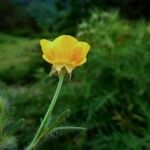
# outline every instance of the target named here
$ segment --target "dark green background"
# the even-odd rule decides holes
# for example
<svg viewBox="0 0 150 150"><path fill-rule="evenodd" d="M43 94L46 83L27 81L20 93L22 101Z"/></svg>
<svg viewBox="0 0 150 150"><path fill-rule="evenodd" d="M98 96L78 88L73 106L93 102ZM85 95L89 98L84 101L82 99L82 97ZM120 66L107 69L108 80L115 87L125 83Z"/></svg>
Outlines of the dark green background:
<svg viewBox="0 0 150 150"><path fill-rule="evenodd" d="M44 38L52 40L62 34L68 34L73 35L80 40L86 41L91 45L91 49L87 57L87 63L80 67L74 70L71 81L66 78L61 93L54 111L54 118L59 114L63 112L66 108L70 108L71 112L64 124L67 125L82 126L88 129L86 132L64 132L52 134L47 137L38 145L37 149L42 150L78 150L84 150L88 149L93 150L150 150L150 98L149 93L150 61L150 29L149 16L150 0L113 0L115 1L107 0L75 0L62 1L60 0L53 1L47 0L0 0L0 7L0 92L1 96L0 101L0 149L9 150L13 150L17 149L21 150L25 148L31 140L39 125L41 119L44 115L48 107L55 90L58 81L57 77L48 77L51 66L42 59L42 53L39 43L40 39Z"/></svg>

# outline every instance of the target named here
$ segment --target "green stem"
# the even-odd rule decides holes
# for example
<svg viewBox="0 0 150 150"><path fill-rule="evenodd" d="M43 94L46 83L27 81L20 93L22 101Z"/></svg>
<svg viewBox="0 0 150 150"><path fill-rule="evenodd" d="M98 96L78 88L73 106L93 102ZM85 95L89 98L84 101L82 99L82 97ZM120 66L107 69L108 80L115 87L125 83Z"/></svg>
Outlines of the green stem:
<svg viewBox="0 0 150 150"><path fill-rule="evenodd" d="M43 129L43 128L47 127L47 126L49 123L50 118L55 105L61 89L63 82L64 76L62 73L59 77L59 82L55 92L54 96L48 109L41 124L36 133L31 143L26 149L27 150L31 150L35 147L38 142L38 137L40 136L41 132Z"/></svg>

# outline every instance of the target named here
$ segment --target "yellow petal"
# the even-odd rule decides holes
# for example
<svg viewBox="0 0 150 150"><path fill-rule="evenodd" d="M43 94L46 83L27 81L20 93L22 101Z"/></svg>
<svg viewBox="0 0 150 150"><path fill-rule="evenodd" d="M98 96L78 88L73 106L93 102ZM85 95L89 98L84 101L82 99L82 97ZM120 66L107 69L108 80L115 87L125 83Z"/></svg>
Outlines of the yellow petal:
<svg viewBox="0 0 150 150"><path fill-rule="evenodd" d="M86 56L90 48L89 44L88 43L79 41L73 37L68 35L62 35L57 38L52 42L44 39L40 41L43 53L43 59L50 63L51 63L58 73L65 67L67 71L67 72L71 74L72 70L78 66L83 64L87 61Z"/></svg>
<svg viewBox="0 0 150 150"><path fill-rule="evenodd" d="M71 73L74 68L75 67L73 67L69 65L65 65L65 67L68 73Z"/></svg>
<svg viewBox="0 0 150 150"><path fill-rule="evenodd" d="M53 64L54 68L59 72L61 71L64 66L65 65L57 64Z"/></svg>
<svg viewBox="0 0 150 150"><path fill-rule="evenodd" d="M51 62L55 59L54 50L53 42L43 39L40 41L40 42L44 56L45 58L46 56L46 60L47 59Z"/></svg>
<svg viewBox="0 0 150 150"><path fill-rule="evenodd" d="M86 63L87 59L86 58L81 61L79 62L81 63L76 64L79 66L85 63Z"/></svg>
<svg viewBox="0 0 150 150"><path fill-rule="evenodd" d="M60 36L54 40L55 50L55 55L56 55L58 59L68 60L71 56L74 49L78 42L78 40L71 36L67 35L64 35Z"/></svg>
<svg viewBox="0 0 150 150"><path fill-rule="evenodd" d="M86 56L90 48L89 44L85 42L78 42L78 43L75 48L73 53L72 56L71 60L73 64L77 66L82 64L86 62Z"/></svg>
<svg viewBox="0 0 150 150"><path fill-rule="evenodd" d="M42 55L43 59L52 64L53 62L48 59L45 55Z"/></svg>

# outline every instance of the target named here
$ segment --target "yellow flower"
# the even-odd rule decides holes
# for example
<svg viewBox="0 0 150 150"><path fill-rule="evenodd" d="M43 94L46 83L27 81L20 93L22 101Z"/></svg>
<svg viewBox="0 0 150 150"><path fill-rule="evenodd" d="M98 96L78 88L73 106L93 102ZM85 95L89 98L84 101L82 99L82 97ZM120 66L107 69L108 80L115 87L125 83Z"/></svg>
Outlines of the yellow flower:
<svg viewBox="0 0 150 150"><path fill-rule="evenodd" d="M87 59L86 60L86 56L90 48L90 46L89 44L85 42L79 41L73 37L68 35L62 35L55 39L53 42L43 39L40 42L42 48L43 54L43 58L48 62L53 65L53 67L59 74L61 70L65 68L68 73L71 73L73 69L85 63Z"/></svg>

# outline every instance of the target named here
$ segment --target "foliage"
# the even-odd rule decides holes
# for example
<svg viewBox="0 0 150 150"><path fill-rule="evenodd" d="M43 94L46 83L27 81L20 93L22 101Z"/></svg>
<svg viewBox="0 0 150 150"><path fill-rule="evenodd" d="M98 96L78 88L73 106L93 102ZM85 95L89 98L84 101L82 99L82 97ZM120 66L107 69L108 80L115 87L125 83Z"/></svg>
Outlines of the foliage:
<svg viewBox="0 0 150 150"><path fill-rule="evenodd" d="M4 99L1 95L0 97L0 148L3 149L9 149L7 150L15 149L17 148L17 144L16 139L13 135L15 133L13 132L11 124L13 122L10 122L11 118L11 117L8 111L8 107L6 103L6 99L5 101Z"/></svg>
<svg viewBox="0 0 150 150"><path fill-rule="evenodd" d="M55 5L50 1L42 0L37 0L39 1L32 0L34 1L29 2L27 6L26 5L25 10L28 16L30 16L34 21L35 19L35 21L37 25L43 32L47 32L50 29L52 29L54 24L56 24L56 21L58 17L57 15L58 15Z"/></svg>
<svg viewBox="0 0 150 150"><path fill-rule="evenodd" d="M37 67L40 63L40 61L38 61L39 55L38 47L37 42L36 40L33 40L21 38L17 39L19 38L12 37L4 34L0 34L0 47L1 51L0 58L1 62L0 73L0 78L5 81L11 83L15 82L19 82L21 79L24 83L24 79L29 81L32 77L32 73L36 70L33 68L37 68ZM7 57L7 62L6 60Z"/></svg>
<svg viewBox="0 0 150 150"><path fill-rule="evenodd" d="M88 129L85 133L67 133L63 132L59 134L56 132L39 145L39 149L49 149L49 144L52 149L72 150L77 149L82 150L86 149L99 150L106 150L104 149L116 150L119 146L119 150L131 150L150 149L150 128L149 79L150 74L149 69L150 64L149 59L150 54L149 51L150 44L149 40L150 34L150 24L145 22L145 21L133 22L127 20L121 19L116 11L108 12L104 12L94 11L89 19L84 19L82 23L78 25L78 31L77 36L81 39L87 40L91 45L92 49L88 57L88 61L83 67L76 69L73 73L71 83L66 78L65 85L62 89L57 106L55 110L61 114L60 110L64 109L65 110L69 107L72 111L67 120L71 120L63 125L73 124L77 122ZM40 58L38 56L33 59L31 49L35 49L35 53L39 51L37 44L38 38L34 41L24 38L13 37L1 34L1 49L6 48L0 55L6 63L0 63L0 78L1 76L0 88L7 96L9 102L14 106L14 119L15 121L24 119L23 127L18 127L14 134L18 140L18 149L24 148L30 141L40 123L40 118L42 118L46 111L55 89L55 84L58 78L49 78L48 75L50 68L46 63L42 63ZM27 55L31 59L21 63L16 63L16 68L21 68L21 71L13 70L10 67L15 59L19 59L18 54L22 57L20 61ZM8 84L12 80L19 80L19 83ZM10 52L10 45L12 45L12 52L10 56ZM11 72L15 75L12 79ZM30 68L30 71L26 71L26 68ZM13 60L10 64L11 57ZM15 42L11 42L11 40L15 40ZM9 69L3 70L5 67ZM23 76L19 77L21 73Z"/></svg>
<svg viewBox="0 0 150 150"><path fill-rule="evenodd" d="M84 18L88 18L91 11L96 8L99 10L118 9L122 15L122 16L133 19L138 18L144 17L149 19L149 14L150 0L122 0L123 1L117 0L68 0L64 1L60 0L8 0L1 0L0 11L0 17L2 21L0 23L0 31L10 32L14 34L26 36L36 36L40 33L47 35L48 32L55 32L55 34L66 33L70 34L71 33L76 33L76 28L78 23Z"/></svg>

